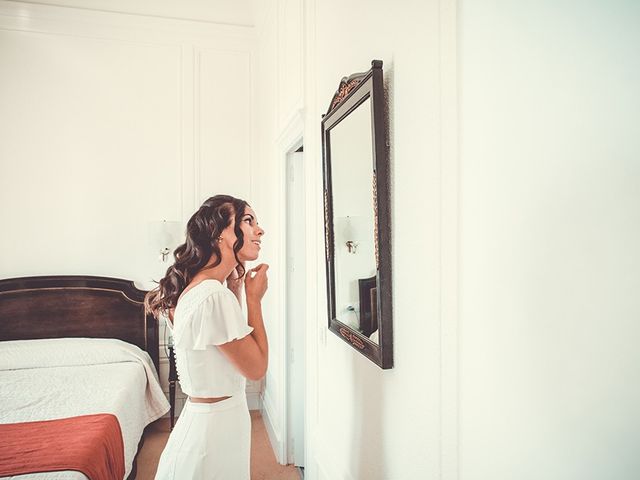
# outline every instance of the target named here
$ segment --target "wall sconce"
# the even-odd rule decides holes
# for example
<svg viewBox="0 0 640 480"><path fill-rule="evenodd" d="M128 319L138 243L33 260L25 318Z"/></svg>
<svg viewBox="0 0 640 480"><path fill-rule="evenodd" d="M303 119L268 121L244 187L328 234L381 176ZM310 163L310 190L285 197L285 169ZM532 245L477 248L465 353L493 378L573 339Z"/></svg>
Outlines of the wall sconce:
<svg viewBox="0 0 640 480"><path fill-rule="evenodd" d="M336 217L336 230L340 233L342 240L340 241L346 245L348 253L356 254L358 247L363 240L367 238L368 225L367 218L360 216L348 216L344 217Z"/></svg>
<svg viewBox="0 0 640 480"><path fill-rule="evenodd" d="M153 246L154 250L159 253L158 261L166 262L168 256L177 245L179 242L181 226L181 222L162 220L149 223L149 236L150 242Z"/></svg>

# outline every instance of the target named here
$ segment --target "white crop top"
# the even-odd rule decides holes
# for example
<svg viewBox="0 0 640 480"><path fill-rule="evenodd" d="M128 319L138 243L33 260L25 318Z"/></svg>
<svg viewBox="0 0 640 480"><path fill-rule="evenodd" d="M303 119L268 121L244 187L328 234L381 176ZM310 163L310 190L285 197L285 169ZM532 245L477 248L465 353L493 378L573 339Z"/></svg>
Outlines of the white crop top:
<svg viewBox="0 0 640 480"><path fill-rule="evenodd" d="M215 279L206 279L190 289L179 300L175 309L172 332L174 339L174 348L178 377L182 391L192 397L219 397L243 394L246 387L246 379L222 353L216 346L244 337L253 331L244 318L238 301L232 292Z"/></svg>

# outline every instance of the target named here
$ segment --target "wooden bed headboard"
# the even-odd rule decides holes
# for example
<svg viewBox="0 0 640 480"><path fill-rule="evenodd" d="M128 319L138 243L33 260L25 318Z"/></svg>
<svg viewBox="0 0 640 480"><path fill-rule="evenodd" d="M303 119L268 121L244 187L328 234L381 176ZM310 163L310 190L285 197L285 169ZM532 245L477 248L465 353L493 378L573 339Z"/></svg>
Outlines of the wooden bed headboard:
<svg viewBox="0 0 640 480"><path fill-rule="evenodd" d="M0 280L0 341L70 337L115 338L131 343L147 351L159 372L159 342L158 323L152 315L145 315L143 302L146 291L136 288L132 281L115 278L92 276L35 276Z"/></svg>

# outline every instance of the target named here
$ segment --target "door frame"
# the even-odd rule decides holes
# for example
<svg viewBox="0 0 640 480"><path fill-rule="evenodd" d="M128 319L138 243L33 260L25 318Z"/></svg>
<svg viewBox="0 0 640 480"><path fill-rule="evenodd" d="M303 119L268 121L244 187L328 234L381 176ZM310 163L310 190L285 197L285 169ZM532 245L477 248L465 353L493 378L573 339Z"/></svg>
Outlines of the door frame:
<svg viewBox="0 0 640 480"><path fill-rule="evenodd" d="M277 287L278 291L278 314L280 319L277 331L279 344L283 346L275 359L277 365L281 367L277 369L274 376L278 386L276 393L277 400L273 406L278 412L268 412L264 422L277 462L283 465L287 464L288 440L288 407L287 403L288 375L287 309L286 297L287 291L287 274L288 269L286 234L279 235L277 258L280 262L280 271L284 272ZM277 199L278 223L286 232L287 220L287 163L289 154L298 149L302 145L304 136L304 109L298 109L292 115L276 141L277 172ZM308 456L306 427L307 405L307 376L304 375L303 398L305 409L305 436L304 457L306 466ZM305 192L307 186L306 179L303 179ZM302 356L306 361L306 351ZM303 299L306 303L306 294Z"/></svg>

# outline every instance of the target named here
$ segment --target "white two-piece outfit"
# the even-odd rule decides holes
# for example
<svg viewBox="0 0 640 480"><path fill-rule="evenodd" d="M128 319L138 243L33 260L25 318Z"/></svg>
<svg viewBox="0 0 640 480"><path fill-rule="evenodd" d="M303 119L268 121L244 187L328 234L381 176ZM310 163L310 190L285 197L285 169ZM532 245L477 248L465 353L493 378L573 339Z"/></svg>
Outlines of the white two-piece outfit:
<svg viewBox="0 0 640 480"><path fill-rule="evenodd" d="M155 480L188 480L192 479L213 480L250 480L251 421L246 399L246 380L216 346L244 337L252 332L253 328L248 326L237 299L231 291L215 279L207 279L191 288L180 298L174 312L173 333L177 372L182 391L191 397L232 397L215 403L195 403L187 401L161 456Z"/></svg>

